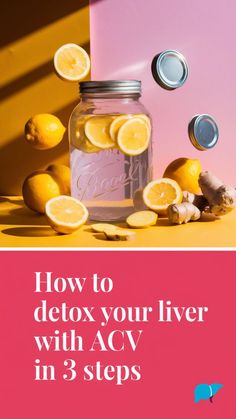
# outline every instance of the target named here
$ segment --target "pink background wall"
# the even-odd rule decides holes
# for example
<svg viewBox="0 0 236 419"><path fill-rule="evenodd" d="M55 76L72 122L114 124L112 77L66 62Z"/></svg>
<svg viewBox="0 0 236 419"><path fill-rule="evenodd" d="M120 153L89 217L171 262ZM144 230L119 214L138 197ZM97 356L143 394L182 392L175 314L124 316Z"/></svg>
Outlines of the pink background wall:
<svg viewBox="0 0 236 419"><path fill-rule="evenodd" d="M140 78L143 83L143 102L151 113L154 121L154 152L155 176L161 176L168 162L178 157L201 158L203 168L212 170L226 181L236 183L235 168L235 160L236 144L234 131L235 125L235 111L236 79L234 72L236 61L236 43L235 26L236 4L234 0L199 0L195 2L187 0L162 0L91 0L91 39L92 79ZM189 66L189 79L182 88L170 92L159 87L153 79L150 67L154 55L166 49L177 49L185 55ZM201 152L194 149L188 138L187 127L189 120L197 113L208 113L215 117L218 122L220 130L220 138L216 147L209 151Z"/></svg>
<svg viewBox="0 0 236 419"><path fill-rule="evenodd" d="M235 364L235 280L231 273L235 257L235 252L62 252L6 252L2 254L0 268L1 346L0 414L2 419L122 419L236 419L235 386L236 369ZM68 306L107 306L154 306L149 323L111 322L104 328L99 327L99 323L50 323L36 323L33 319L33 312L42 299L47 299L49 307L57 306L66 301ZM38 352L32 336L49 335L55 330L66 331L76 328L78 334L86 335L86 342L92 342L94 335L99 328L105 336L113 330L144 330L136 352L128 348L123 352L88 352L88 343L84 352ZM89 287L84 289L84 293L41 294L35 293L34 271L51 271L56 276L90 276L96 271L100 277L109 275L113 279L114 287L111 294L94 294ZM83 381L82 369L84 365L94 364L98 359L105 365L141 365L142 381L128 382L122 386L116 386L114 381ZM173 306L209 306L205 323L158 323L156 319L156 308L158 299L171 299ZM194 386L201 383L222 383L223 387L213 399L212 405L208 400L194 404ZM44 364L55 364L57 373L55 382L34 381L34 363L39 357ZM75 381L67 382L61 378L64 372L63 361L69 357L76 361L79 374ZM204 275L199 275L199 271L191 268L199 264L199 259L204 267ZM154 273L152 268L155 264L159 269ZM224 266L224 278L222 278L222 266Z"/></svg>

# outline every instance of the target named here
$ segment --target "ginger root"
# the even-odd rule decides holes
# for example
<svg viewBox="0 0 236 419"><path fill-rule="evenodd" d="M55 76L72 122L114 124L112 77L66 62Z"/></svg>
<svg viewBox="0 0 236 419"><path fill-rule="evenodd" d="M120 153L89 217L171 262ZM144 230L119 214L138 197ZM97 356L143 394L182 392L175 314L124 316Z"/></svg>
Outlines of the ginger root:
<svg viewBox="0 0 236 419"><path fill-rule="evenodd" d="M199 219L201 215L201 214L200 210L196 206L189 202L183 202L179 204L173 204L168 207L168 220L174 224L180 224L187 223L190 221L195 221Z"/></svg>
<svg viewBox="0 0 236 419"><path fill-rule="evenodd" d="M207 200L205 196L204 198L204 195L195 194L187 191L183 191L183 202L187 202L191 203L197 207L200 211L204 211L209 205Z"/></svg>
<svg viewBox="0 0 236 419"><path fill-rule="evenodd" d="M105 230L104 229L104 234L107 240L118 241L126 241L134 240L136 237L136 233L132 231L127 230L120 228L118 228L112 231L111 229Z"/></svg>
<svg viewBox="0 0 236 419"><path fill-rule="evenodd" d="M203 194L207 200L209 204L210 212L216 215L216 216L220 216L224 215L233 210L236 205L236 192L235 188L229 185L225 185L222 181L209 172L205 171L200 174L199 179L199 185L201 189Z"/></svg>

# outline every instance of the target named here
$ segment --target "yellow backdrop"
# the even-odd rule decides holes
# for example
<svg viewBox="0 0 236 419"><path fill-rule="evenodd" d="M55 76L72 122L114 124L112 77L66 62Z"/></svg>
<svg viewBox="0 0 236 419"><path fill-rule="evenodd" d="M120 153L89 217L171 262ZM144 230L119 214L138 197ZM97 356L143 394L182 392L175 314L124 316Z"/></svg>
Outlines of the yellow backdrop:
<svg viewBox="0 0 236 419"><path fill-rule="evenodd" d="M25 142L23 133L26 121L33 115L37 113L51 113L57 115L66 127L70 114L78 100L78 87L76 83L63 82L54 74L52 57L59 46L69 42L74 42L89 50L89 10L88 1L68 0L62 3L54 0L38 3L37 8L34 2L27 0L11 2L11 6L6 4L2 14L1 32L0 69L1 74L0 84L0 194L9 195L16 195L21 194L21 188L24 178L34 170L45 168L51 161L69 164L68 153L68 137L66 133L62 142L52 150L40 151L32 149L30 145Z"/></svg>

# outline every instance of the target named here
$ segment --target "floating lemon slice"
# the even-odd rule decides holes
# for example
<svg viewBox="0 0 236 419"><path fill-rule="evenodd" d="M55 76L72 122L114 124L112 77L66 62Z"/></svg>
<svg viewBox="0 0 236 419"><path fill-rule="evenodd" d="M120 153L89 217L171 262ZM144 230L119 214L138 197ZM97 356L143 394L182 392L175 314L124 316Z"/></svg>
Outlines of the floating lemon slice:
<svg viewBox="0 0 236 419"><path fill-rule="evenodd" d="M85 124L84 131L85 129L85 134L88 139L94 146L99 148L102 149L107 149L112 148L115 146L115 142L113 140L110 135L109 129L111 124L113 120L113 116L107 116L103 115L105 116L94 116L88 120Z"/></svg>
<svg viewBox="0 0 236 419"><path fill-rule="evenodd" d="M143 211L139 211L132 214L126 219L126 222L130 227L135 228L144 228L152 226L156 224L157 220L158 217L156 213L152 211L145 210Z"/></svg>
<svg viewBox="0 0 236 419"><path fill-rule="evenodd" d="M115 140L116 142L118 132L120 128L123 124L126 121L131 117L128 115L121 115L117 117L116 117L113 121L110 126L110 135L114 142Z"/></svg>
<svg viewBox="0 0 236 419"><path fill-rule="evenodd" d="M54 66L57 73L63 80L70 81L79 81L85 78L88 74L90 70L90 59L87 53L84 49L77 45L72 43L68 43L60 47L56 52L54 56Z"/></svg>
<svg viewBox="0 0 236 419"><path fill-rule="evenodd" d="M182 191L180 187L177 182L171 179L167 178L162 178L153 181L147 184L143 191L143 200L147 207L159 213L162 213L166 211L169 205L183 202L182 201Z"/></svg>
<svg viewBox="0 0 236 419"><path fill-rule="evenodd" d="M74 198L64 195L60 195L60 196L50 199L46 204L45 210L48 221L51 227L56 231L62 234L67 234L72 233L80 227L87 221L88 217L88 211L84 204L78 200Z"/></svg>
<svg viewBox="0 0 236 419"><path fill-rule="evenodd" d="M118 132L117 139L117 143L120 150L125 154L131 156L135 156L140 154L144 152L148 148L150 137L150 130L146 122L140 118L135 117L126 121L120 128Z"/></svg>

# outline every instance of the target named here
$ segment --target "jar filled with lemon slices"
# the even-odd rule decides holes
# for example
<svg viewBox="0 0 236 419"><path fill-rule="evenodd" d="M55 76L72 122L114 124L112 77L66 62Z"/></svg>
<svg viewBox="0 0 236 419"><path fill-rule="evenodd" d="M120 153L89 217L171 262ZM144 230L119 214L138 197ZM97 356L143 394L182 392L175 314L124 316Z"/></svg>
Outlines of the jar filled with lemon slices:
<svg viewBox="0 0 236 419"><path fill-rule="evenodd" d="M113 80L111 81L88 81L80 83L80 90L81 100L72 113L69 124L70 153L71 167L71 188L72 196L83 202L88 208L90 219L101 221L122 221L134 211L134 203L135 197L152 179L152 169L151 122L150 116L140 101L141 91L141 82L136 80Z"/></svg>

